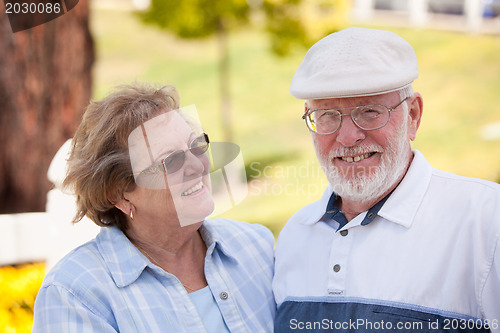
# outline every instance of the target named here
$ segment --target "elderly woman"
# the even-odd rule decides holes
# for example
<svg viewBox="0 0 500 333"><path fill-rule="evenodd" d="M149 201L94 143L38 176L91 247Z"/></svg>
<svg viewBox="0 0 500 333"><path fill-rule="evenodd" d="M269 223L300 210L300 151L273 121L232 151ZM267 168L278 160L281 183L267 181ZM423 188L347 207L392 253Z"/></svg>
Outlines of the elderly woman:
<svg viewBox="0 0 500 333"><path fill-rule="evenodd" d="M87 216L102 228L97 237L68 254L47 275L36 299L33 332L271 332L275 308L271 287L274 239L271 233L262 226L222 219L205 219L214 209L209 175L210 165L207 153L210 139L192 119L179 110L179 99L175 88L170 86L159 89L146 85L125 86L102 100L90 104L74 137L65 186L76 194L78 210L75 221Z"/></svg>

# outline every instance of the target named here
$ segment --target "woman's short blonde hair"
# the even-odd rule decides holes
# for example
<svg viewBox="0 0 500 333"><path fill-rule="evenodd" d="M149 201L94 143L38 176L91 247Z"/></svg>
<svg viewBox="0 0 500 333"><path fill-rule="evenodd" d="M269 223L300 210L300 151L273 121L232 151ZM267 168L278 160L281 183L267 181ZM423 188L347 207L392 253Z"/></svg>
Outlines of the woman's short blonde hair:
<svg viewBox="0 0 500 333"><path fill-rule="evenodd" d="M70 190L76 195L77 209L73 222L79 222L85 215L100 226L116 226L125 232L127 228L128 220L123 212L113 205L122 198L124 192L131 191L135 188L135 184L128 149L128 138L133 129L160 113L171 111L179 108L179 96L174 86L165 86L160 88L147 84L136 84L121 86L114 92L99 101L94 101L89 104L73 139L72 149L68 162L68 172L63 184L64 188Z"/></svg>

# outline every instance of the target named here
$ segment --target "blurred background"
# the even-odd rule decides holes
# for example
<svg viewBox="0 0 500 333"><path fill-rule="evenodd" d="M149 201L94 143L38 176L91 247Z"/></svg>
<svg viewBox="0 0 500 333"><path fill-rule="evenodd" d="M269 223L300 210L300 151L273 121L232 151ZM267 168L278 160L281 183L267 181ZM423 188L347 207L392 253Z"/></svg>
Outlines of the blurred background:
<svg viewBox="0 0 500 333"><path fill-rule="evenodd" d="M55 153L73 134L90 99L100 99L121 84L142 81L176 86L181 96L181 106L196 105L202 124L212 141L232 141L240 146L247 173L249 194L239 205L221 215L228 218L266 225L277 235L289 217L301 207L319 198L327 184L315 156L310 136L302 119L303 103L289 95L289 82L309 46L328 33L354 25L391 30L406 39L414 48L418 58L420 75L413 87L424 97L424 115L414 146L421 151L435 168L496 182L500 181L500 0L223 0L215 2L207 0L80 0L75 8L55 20L29 30L13 33L3 7L0 16L0 200L0 264L0 322L0 332L30 332L33 300L45 273L49 243L58 245L65 236L61 230L78 234L74 241L80 242L95 234L96 230L77 231L69 229L71 214L61 212L70 206L47 194L64 174L63 169L57 169L49 181L47 174ZM57 248L57 259L69 250L69 246Z"/></svg>

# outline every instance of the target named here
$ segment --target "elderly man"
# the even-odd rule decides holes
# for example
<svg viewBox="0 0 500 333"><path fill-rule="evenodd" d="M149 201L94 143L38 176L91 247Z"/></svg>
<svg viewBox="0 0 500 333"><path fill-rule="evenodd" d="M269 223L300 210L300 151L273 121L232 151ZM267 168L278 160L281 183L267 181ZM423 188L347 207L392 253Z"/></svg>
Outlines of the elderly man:
<svg viewBox="0 0 500 333"><path fill-rule="evenodd" d="M375 332L415 332L500 331L500 185L483 180L463 177L433 169L420 152L411 148L410 141L415 139L423 111L422 95L413 92L411 85L418 75L417 60L413 49L404 39L388 31L358 28L349 28L323 38L309 50L291 82L291 94L298 98L306 100L304 118L312 137L317 156L330 184L321 199L301 209L287 222L278 239L273 287L278 308L274 332L304 331Z"/></svg>

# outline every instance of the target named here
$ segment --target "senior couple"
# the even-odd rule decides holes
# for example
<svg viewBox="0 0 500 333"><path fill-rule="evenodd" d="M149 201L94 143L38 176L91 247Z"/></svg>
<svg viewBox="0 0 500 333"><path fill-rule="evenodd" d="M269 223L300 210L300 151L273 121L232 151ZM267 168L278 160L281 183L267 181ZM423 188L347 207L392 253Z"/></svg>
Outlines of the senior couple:
<svg viewBox="0 0 500 333"><path fill-rule="evenodd" d="M273 235L263 226L224 219L206 219L214 207L210 183L209 138L193 118L181 111L177 91L170 86L159 89L146 85L127 86L88 106L74 138L65 185L77 195L77 221L86 215L103 228L95 239L70 252L45 278L35 304L34 332L324 332L403 332L500 332L500 186L491 182L459 176L433 169L420 152L411 148L410 141L415 139L423 111L422 95L413 91L411 84L418 77L417 60L412 47L402 38L388 31L350 27L321 39L307 53L291 82L291 94L306 101L302 116L312 136L315 150L329 183L321 199L299 210L286 224L279 236L275 251Z"/></svg>

